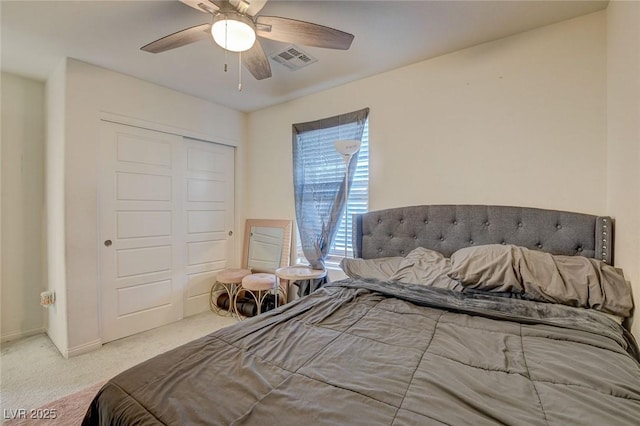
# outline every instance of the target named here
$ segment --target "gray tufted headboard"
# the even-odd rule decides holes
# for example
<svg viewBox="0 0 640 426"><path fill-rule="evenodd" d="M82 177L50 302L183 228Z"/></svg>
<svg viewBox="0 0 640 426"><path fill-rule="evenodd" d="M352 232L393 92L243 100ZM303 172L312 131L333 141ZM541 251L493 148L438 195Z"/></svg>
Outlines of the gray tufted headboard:
<svg viewBox="0 0 640 426"><path fill-rule="evenodd" d="M439 251L448 257L458 249L472 245L497 244L512 244L556 254L577 255L594 258L613 264L613 223L610 217L542 209L519 207L475 205L424 205L389 209L353 215L353 235L354 257L367 259L384 257L403 256L419 246Z"/></svg>

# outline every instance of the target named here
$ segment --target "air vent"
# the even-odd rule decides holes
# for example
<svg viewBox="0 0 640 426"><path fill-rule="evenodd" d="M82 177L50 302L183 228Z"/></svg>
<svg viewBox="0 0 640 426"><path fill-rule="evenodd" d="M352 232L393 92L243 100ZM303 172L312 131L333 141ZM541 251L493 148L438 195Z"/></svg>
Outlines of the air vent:
<svg viewBox="0 0 640 426"><path fill-rule="evenodd" d="M294 45L290 45L283 50L275 53L270 56L273 60L283 65L293 71L298 70L317 61L318 60L305 52L304 52L298 47Z"/></svg>

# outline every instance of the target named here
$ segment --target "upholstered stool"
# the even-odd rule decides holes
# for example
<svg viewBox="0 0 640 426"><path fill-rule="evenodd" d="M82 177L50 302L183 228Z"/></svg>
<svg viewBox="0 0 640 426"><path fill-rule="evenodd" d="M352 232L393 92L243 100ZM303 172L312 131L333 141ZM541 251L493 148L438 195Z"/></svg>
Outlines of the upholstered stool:
<svg viewBox="0 0 640 426"><path fill-rule="evenodd" d="M237 304L239 294L244 290L253 297L256 303L257 310L257 314L261 313L261 306L265 298L270 292L278 287L276 277L274 274L266 273L255 273L244 277L241 284L238 288L234 300L234 309L236 314L240 314ZM278 306L277 297L276 298L276 307Z"/></svg>
<svg viewBox="0 0 640 426"><path fill-rule="evenodd" d="M218 305L218 299L221 295L226 293L228 300L228 308L225 313L240 317L234 307L234 303L237 291L242 282L243 278L251 274L251 270L247 269L235 269L227 269L222 271L217 274L216 281L212 286L210 293L210 306L211 310L221 315L222 315L225 310Z"/></svg>

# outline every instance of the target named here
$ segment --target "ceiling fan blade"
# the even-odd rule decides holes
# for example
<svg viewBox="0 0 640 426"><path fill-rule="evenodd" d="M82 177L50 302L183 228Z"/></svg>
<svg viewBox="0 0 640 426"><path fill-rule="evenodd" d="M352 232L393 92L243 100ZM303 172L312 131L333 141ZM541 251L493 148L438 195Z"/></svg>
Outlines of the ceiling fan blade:
<svg viewBox="0 0 640 426"><path fill-rule="evenodd" d="M258 16L256 20L257 35L268 39L296 44L326 48L345 50L349 49L354 37L354 35L332 28L307 22L287 18L268 16Z"/></svg>
<svg viewBox="0 0 640 426"><path fill-rule="evenodd" d="M254 17L262 9L267 2L267 0L229 0L230 4L237 10L244 14ZM197 0L191 0L194 1L199 1Z"/></svg>
<svg viewBox="0 0 640 426"><path fill-rule="evenodd" d="M158 53L183 46L206 38L211 37L211 24L203 24L185 29L159 39L142 47L141 50L153 53Z"/></svg>
<svg viewBox="0 0 640 426"><path fill-rule="evenodd" d="M256 40L252 48L242 53L242 62L252 75L258 80L265 79L271 77L271 70L269 61L258 39Z"/></svg>
<svg viewBox="0 0 640 426"><path fill-rule="evenodd" d="M183 3L199 11L207 13L216 13L221 7L221 2L217 0L179 0Z"/></svg>

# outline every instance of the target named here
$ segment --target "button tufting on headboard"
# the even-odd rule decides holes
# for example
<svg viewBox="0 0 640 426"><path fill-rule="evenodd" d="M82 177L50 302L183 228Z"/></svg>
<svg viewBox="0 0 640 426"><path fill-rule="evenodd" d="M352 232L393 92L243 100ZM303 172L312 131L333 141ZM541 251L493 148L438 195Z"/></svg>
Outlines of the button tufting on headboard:
<svg viewBox="0 0 640 426"><path fill-rule="evenodd" d="M371 258L398 254L402 251L407 253L416 247L433 248L448 256L460 248L471 245L494 244L513 244L557 254L578 255L600 259L612 264L612 232L613 222L610 217L601 217L578 213L519 207L471 205L433 205L405 207L354 215L354 252L356 257Z"/></svg>

